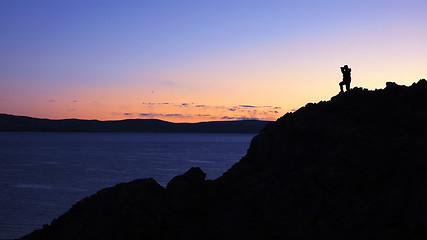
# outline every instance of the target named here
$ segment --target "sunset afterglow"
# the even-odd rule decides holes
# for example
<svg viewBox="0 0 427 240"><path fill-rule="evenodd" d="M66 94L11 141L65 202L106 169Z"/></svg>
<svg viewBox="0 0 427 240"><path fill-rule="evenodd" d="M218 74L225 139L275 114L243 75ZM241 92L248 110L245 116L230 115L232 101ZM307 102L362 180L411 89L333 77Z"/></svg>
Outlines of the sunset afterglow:
<svg viewBox="0 0 427 240"><path fill-rule="evenodd" d="M352 87L362 87L370 89L383 88L388 80L407 86L422 78L427 78L427 32L427 1L350 1L67 1L1 1L0 6L0 113L55 119L72 118L110 120L133 118L153 118L176 122L191 122L248 119L273 120L310 102L328 100L338 93L342 77L339 67L348 64L352 69Z"/></svg>

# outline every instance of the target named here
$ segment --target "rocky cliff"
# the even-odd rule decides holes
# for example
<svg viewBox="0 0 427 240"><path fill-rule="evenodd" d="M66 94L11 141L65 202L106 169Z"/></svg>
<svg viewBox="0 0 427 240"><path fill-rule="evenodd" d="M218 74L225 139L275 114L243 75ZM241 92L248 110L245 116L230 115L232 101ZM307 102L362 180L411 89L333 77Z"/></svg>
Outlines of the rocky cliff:
<svg viewBox="0 0 427 240"><path fill-rule="evenodd" d="M193 168L184 174L176 177L164 188L151 179L143 179L121 184L105 189L77 203L67 212L39 230L33 232L21 239L427 239L427 80L421 80L408 87L388 82L385 89L372 91L356 88L334 97L329 101L315 104L310 103L293 113L288 113L262 130L252 141L247 154L221 177L211 181L205 180L205 174L198 168Z"/></svg>

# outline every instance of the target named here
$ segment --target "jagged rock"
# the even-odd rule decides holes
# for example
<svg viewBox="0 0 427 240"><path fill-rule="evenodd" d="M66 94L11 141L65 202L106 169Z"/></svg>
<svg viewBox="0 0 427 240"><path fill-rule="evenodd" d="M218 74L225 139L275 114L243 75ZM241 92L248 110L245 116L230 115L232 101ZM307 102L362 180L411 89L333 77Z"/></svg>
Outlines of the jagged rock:
<svg viewBox="0 0 427 240"><path fill-rule="evenodd" d="M328 102L311 103L293 113L288 113L265 128L252 140L247 154L221 177L211 181L205 181L205 175L199 168L193 168L183 175L174 178L165 189L148 180L142 188L132 182L104 190L80 202L50 225L29 235L24 239L53 239L43 236L60 236L55 239L97 239L101 236L114 233L115 239L143 239L151 237L157 239L427 239L427 80L421 80L409 87L388 83L386 89L371 91L358 87L334 97ZM48 235L59 232L64 235Z"/></svg>
<svg viewBox="0 0 427 240"><path fill-rule="evenodd" d="M205 179L206 175L200 168L193 167L184 174L175 177L168 183L166 188L170 201L171 208L177 212L185 212L189 213L189 211L199 214L204 206L204 192L206 185Z"/></svg>
<svg viewBox="0 0 427 240"><path fill-rule="evenodd" d="M205 183L206 174L198 167L192 167L192 168L188 170L185 174L178 176L174 177L167 185L167 191L172 192L181 194L199 192Z"/></svg>

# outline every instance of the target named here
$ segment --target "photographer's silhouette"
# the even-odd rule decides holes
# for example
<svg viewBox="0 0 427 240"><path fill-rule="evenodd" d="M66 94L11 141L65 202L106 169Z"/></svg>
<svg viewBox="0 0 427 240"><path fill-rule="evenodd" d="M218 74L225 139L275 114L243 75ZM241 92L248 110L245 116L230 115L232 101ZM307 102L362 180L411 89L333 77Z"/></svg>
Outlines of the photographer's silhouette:
<svg viewBox="0 0 427 240"><path fill-rule="evenodd" d="M343 92L343 85L347 86L346 87L346 91L350 90L351 76L351 68L350 68L346 65L343 67L341 67L341 71L343 75L343 81L339 83L340 88L340 92Z"/></svg>

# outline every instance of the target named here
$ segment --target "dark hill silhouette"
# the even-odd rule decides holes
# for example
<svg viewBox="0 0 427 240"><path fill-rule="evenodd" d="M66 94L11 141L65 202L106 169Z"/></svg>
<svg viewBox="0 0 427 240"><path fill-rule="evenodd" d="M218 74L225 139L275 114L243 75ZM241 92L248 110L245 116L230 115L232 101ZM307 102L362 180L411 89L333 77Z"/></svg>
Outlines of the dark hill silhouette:
<svg viewBox="0 0 427 240"><path fill-rule="evenodd" d="M75 119L52 120L10 115L6 114L0 114L0 131L21 131L54 132L148 132L193 133L257 133L271 121L248 120L232 121L217 121L194 123L175 123L154 119L132 119L113 121L85 120Z"/></svg>
<svg viewBox="0 0 427 240"><path fill-rule="evenodd" d="M247 154L221 177L207 182L204 173L198 168L192 168L184 174L173 178L164 189L152 179L141 179L108 188L78 202L67 212L49 225L26 236L21 239L427 239L427 81L421 80L409 87L388 83L385 89L372 91L356 88L334 97L329 102L310 103L293 113L288 113L262 130L252 141Z"/></svg>

